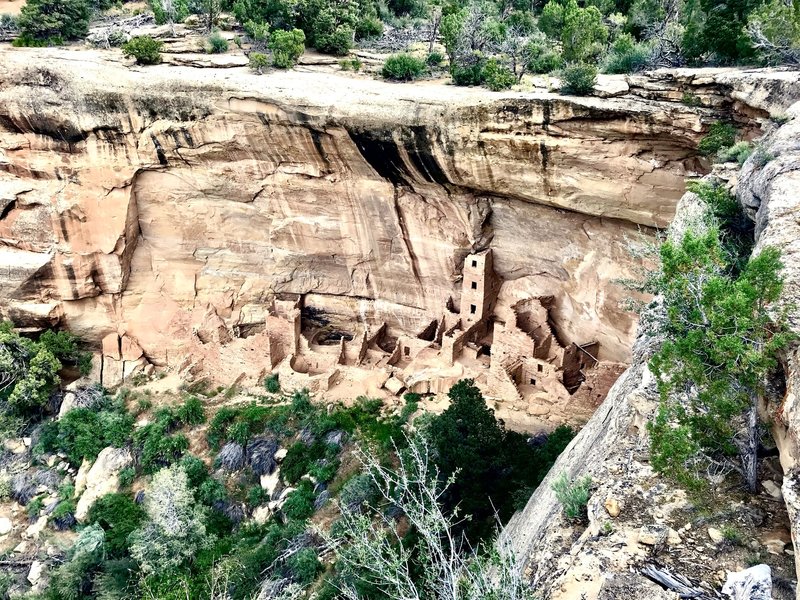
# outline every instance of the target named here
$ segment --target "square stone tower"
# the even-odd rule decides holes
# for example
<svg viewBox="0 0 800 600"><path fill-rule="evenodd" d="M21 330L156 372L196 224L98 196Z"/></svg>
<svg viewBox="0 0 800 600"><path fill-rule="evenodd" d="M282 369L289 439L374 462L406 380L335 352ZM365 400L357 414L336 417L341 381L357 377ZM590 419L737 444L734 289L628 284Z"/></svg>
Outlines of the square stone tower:
<svg viewBox="0 0 800 600"><path fill-rule="evenodd" d="M496 288L491 248L478 253L467 255L464 262L460 312L462 327L466 329L491 315L496 294Z"/></svg>

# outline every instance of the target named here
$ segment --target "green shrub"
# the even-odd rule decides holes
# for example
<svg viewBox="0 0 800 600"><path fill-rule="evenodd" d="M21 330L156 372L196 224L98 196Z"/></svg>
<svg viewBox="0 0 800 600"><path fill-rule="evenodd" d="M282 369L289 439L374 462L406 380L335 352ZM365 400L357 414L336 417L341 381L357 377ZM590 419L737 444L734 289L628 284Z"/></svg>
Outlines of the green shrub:
<svg viewBox="0 0 800 600"><path fill-rule="evenodd" d="M758 168L761 168L774 159L775 155L768 151L761 145L757 145L755 149L752 154L754 163Z"/></svg>
<svg viewBox="0 0 800 600"><path fill-rule="evenodd" d="M741 141L728 148L724 148L718 152L718 159L722 162L736 161L741 166L753 152L751 144L745 141Z"/></svg>
<svg viewBox="0 0 800 600"><path fill-rule="evenodd" d="M428 66L435 67L441 65L445 59L444 55L439 52L433 51L428 54L425 61Z"/></svg>
<svg viewBox="0 0 800 600"><path fill-rule="evenodd" d="M465 86L476 86L484 84L484 72L485 58L479 53L475 53L457 62L451 62L450 72L454 85Z"/></svg>
<svg viewBox="0 0 800 600"><path fill-rule="evenodd" d="M266 54L257 52L251 52L249 56L249 68L258 74L262 74L264 70L270 66L270 59Z"/></svg>
<svg viewBox="0 0 800 600"><path fill-rule="evenodd" d="M691 107L697 107L702 106L702 101L700 97L692 93L688 92L684 92L682 96L681 102L685 105Z"/></svg>
<svg viewBox="0 0 800 600"><path fill-rule="evenodd" d="M387 79L402 81L410 81L419 78L425 71L425 63L420 59L412 55L405 53L390 56L385 62L382 69L382 76Z"/></svg>
<svg viewBox="0 0 800 600"><path fill-rule="evenodd" d="M122 557L126 555L129 547L128 539L131 533L141 525L145 515L143 508L134 502L127 494L119 493L111 493L100 497L91 507L86 518L89 523L99 525L105 531L106 551L113 557Z"/></svg>
<svg viewBox="0 0 800 600"><path fill-rule="evenodd" d="M128 489L132 484L135 478L136 472L134 467L126 467L120 471L119 476L119 481L120 489Z"/></svg>
<svg viewBox="0 0 800 600"><path fill-rule="evenodd" d="M153 473L162 467L170 465L179 460L188 448L189 442L185 435L172 433L180 423L176 415L168 409L160 409L154 416L152 422L136 430L133 436L134 447L139 451L139 460L142 470L146 473Z"/></svg>
<svg viewBox="0 0 800 600"><path fill-rule="evenodd" d="M368 39L378 37L383 34L383 24L379 18L375 17L364 17L357 22L355 30L355 39L358 40Z"/></svg>
<svg viewBox="0 0 800 600"><path fill-rule="evenodd" d="M26 511L29 519L34 520L38 518L40 513L44 507L43 499L40 495L29 502L26 507Z"/></svg>
<svg viewBox="0 0 800 600"><path fill-rule="evenodd" d="M253 41L260 42L264 42L268 41L270 28L268 22L258 22L251 20L244 22L243 26L247 34Z"/></svg>
<svg viewBox="0 0 800 600"><path fill-rule="evenodd" d="M63 452L72 466L80 466L84 459L94 460L102 449L107 446L122 447L129 441L133 427L133 417L120 407L108 406L102 408L77 408L69 411L59 420L46 423L43 427L36 451L51 452Z"/></svg>
<svg viewBox="0 0 800 600"><path fill-rule="evenodd" d="M280 392L281 389L279 379L279 373L272 373L265 378L264 383L265 389L270 393L276 394Z"/></svg>
<svg viewBox="0 0 800 600"><path fill-rule="evenodd" d="M299 29L294 29L290 31L276 30L271 33L269 43L269 47L273 54L273 65L278 68L287 69L293 67L299 57L303 54L305 47L305 35L303 31Z"/></svg>
<svg viewBox="0 0 800 600"><path fill-rule="evenodd" d="M137 64L146 65L158 64L161 60L161 51L163 44L160 40L156 40L149 36L136 36L121 47L125 56L135 58Z"/></svg>
<svg viewBox="0 0 800 600"><path fill-rule="evenodd" d="M60 331L46 330L40 337L38 341L40 345L44 347L48 350L64 365L74 365L78 367L81 375L89 375L92 365L92 353L80 350L78 345L79 341L77 337L70 333L65 331Z"/></svg>
<svg viewBox="0 0 800 600"><path fill-rule="evenodd" d="M189 0L172 0L169 2L164 2L164 0L148 0L148 4L153 12L156 23L160 25L167 23L182 23L190 14Z"/></svg>
<svg viewBox="0 0 800 600"><path fill-rule="evenodd" d="M507 67L501 64L495 59L489 59L486 63L483 76L485 84L491 91L500 91L510 89L516 82L516 77L512 71Z"/></svg>
<svg viewBox="0 0 800 600"><path fill-rule="evenodd" d="M363 66L362 61L357 57L352 57L339 60L339 67L344 71L352 71L356 72L360 71Z"/></svg>
<svg viewBox="0 0 800 600"><path fill-rule="evenodd" d="M590 496L591 478L587 476L574 481L570 481L566 474L562 473L552 484L552 488L558 500L562 506L563 512L569 521L587 522L587 506Z"/></svg>
<svg viewBox="0 0 800 600"><path fill-rule="evenodd" d="M315 498L312 484L307 481L302 481L297 489L288 495L282 509L287 518L295 520L305 520L314 514L314 500Z"/></svg>
<svg viewBox="0 0 800 600"><path fill-rule="evenodd" d="M650 59L651 52L648 47L643 44L637 43L630 34L622 33L614 42L606 59L605 66L605 72L615 74L625 74L639 71L646 67Z"/></svg>
<svg viewBox="0 0 800 600"><path fill-rule="evenodd" d="M83 38L87 35L90 16L90 6L88 0L28 0L22 8L18 20L18 25L21 32L21 39L33 42L19 45L39 45L34 42L42 42L46 45L57 41Z"/></svg>
<svg viewBox="0 0 800 600"><path fill-rule="evenodd" d="M207 52L213 54L221 54L227 52L229 48L229 44L226 38L223 37L219 32L215 31L207 39L208 46L207 47Z"/></svg>
<svg viewBox="0 0 800 600"><path fill-rule="evenodd" d="M597 79L597 69L592 65L584 63L572 63L563 68L559 74L562 81L561 93L582 96L588 95L592 92Z"/></svg>
<svg viewBox="0 0 800 600"><path fill-rule="evenodd" d="M354 36L354 31L350 26L340 25L330 32L318 34L316 38L317 43L316 48L321 52L341 56L346 56L352 47Z"/></svg>
<svg viewBox="0 0 800 600"><path fill-rule="evenodd" d="M702 138L698 145L698 151L705 156L714 155L724 149L734 145L736 136L736 128L731 124L715 121L709 128L708 134Z"/></svg>
<svg viewBox="0 0 800 600"><path fill-rule="evenodd" d="M288 558L286 565L292 579L296 582L302 585L310 585L324 569L323 565L320 562L316 550L310 547L301 549Z"/></svg>
<svg viewBox="0 0 800 600"><path fill-rule="evenodd" d="M184 404L177 409L177 416L183 424L193 426L200 425L206 421L205 411L202 402L195 396L190 396L185 400Z"/></svg>

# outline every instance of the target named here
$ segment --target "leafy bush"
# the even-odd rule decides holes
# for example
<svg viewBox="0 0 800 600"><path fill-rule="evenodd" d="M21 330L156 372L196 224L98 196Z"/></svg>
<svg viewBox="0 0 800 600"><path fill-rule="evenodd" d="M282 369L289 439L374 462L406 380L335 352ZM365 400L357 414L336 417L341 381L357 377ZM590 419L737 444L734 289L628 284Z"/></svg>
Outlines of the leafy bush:
<svg viewBox="0 0 800 600"><path fill-rule="evenodd" d="M736 161L741 166L753 152L753 148L749 142L741 141L728 148L724 148L718 152L718 159L722 162Z"/></svg>
<svg viewBox="0 0 800 600"><path fill-rule="evenodd" d="M272 373L265 378L264 383L265 389L270 393L276 394L280 392L281 389L279 379L279 373Z"/></svg>
<svg viewBox="0 0 800 600"><path fill-rule="evenodd" d="M405 53L390 56L385 62L382 69L382 76L385 78L400 81L410 81L419 78L425 71L426 67L424 62L420 59L412 55Z"/></svg>
<svg viewBox="0 0 800 600"><path fill-rule="evenodd" d="M314 514L314 502L315 496L313 490L313 485L307 481L302 481L297 489L288 495L282 509L287 518L297 520L305 520Z"/></svg>
<svg viewBox="0 0 800 600"><path fill-rule="evenodd" d="M79 350L79 341L76 336L66 331L60 331L46 330L39 338L38 343L48 350L60 361L62 365L74 365L78 367L81 375L88 375L91 370L92 353Z"/></svg>
<svg viewBox="0 0 800 600"><path fill-rule="evenodd" d="M584 63L573 63L566 66L559 74L562 81L561 93L582 96L590 94L593 90L597 77L597 69L592 65Z"/></svg>
<svg viewBox="0 0 800 600"><path fill-rule="evenodd" d="M426 57L425 61L427 65L433 67L441 65L444 62L445 58L440 52L434 51L429 53Z"/></svg>
<svg viewBox="0 0 800 600"><path fill-rule="evenodd" d="M47 43L53 41L78 39L86 36L90 18L90 8L88 0L28 0L22 7L18 20L18 25L22 34L21 38L35 43L20 45L35 45L36 41Z"/></svg>
<svg viewBox="0 0 800 600"><path fill-rule="evenodd" d="M302 585L310 585L324 569L323 565L320 562L316 550L312 548L303 548L291 556L287 561L287 568L293 580Z"/></svg>
<svg viewBox="0 0 800 600"><path fill-rule="evenodd" d="M79 466L85 459L94 460L102 449L108 446L122 447L129 441L133 427L133 418L119 405L106 400L103 407L77 408L69 411L59 420L45 423L36 450L42 452L63 452L72 466Z"/></svg>
<svg viewBox="0 0 800 600"><path fill-rule="evenodd" d="M567 519L572 521L587 522L587 504L590 496L591 478L587 476L574 481L570 481L566 474L563 473L553 482L552 487Z"/></svg>
<svg viewBox="0 0 800 600"><path fill-rule="evenodd" d="M731 124L715 121L709 128L708 134L702 138L698 145L698 151L702 154L707 156L715 154L726 148L734 145L736 136L736 128Z"/></svg>
<svg viewBox="0 0 800 600"><path fill-rule="evenodd" d="M374 485L370 476L364 472L353 477L343 486L339 496L339 504L342 510L353 512L361 511L364 507L375 504L377 498L378 492Z"/></svg>
<svg viewBox="0 0 800 600"><path fill-rule="evenodd" d="M339 64L340 68L344 71L353 71L357 72L360 71L363 65L362 61L357 57L351 57L353 58L340 59Z"/></svg>
<svg viewBox="0 0 800 600"><path fill-rule="evenodd" d="M195 426L204 423L206 419L205 411L202 402L195 396L190 396L185 400L184 404L177 409L177 416L180 421L187 425Z"/></svg>
<svg viewBox="0 0 800 600"><path fill-rule="evenodd" d="M455 85L464 86L475 86L484 84L484 68L486 60L481 53L475 52L456 61L451 61L450 73Z"/></svg>
<svg viewBox="0 0 800 600"><path fill-rule="evenodd" d="M88 523L99 525L105 532L106 551L113 557L123 557L127 553L129 545L128 539L131 533L140 526L144 519L145 515L143 508L134 502L128 495L120 493L111 493L100 497L90 508L87 519Z"/></svg>
<svg viewBox="0 0 800 600"><path fill-rule="evenodd" d="M357 22L355 30L355 39L358 40L368 39L378 37L383 34L383 24L379 18L375 17L364 17Z"/></svg>
<svg viewBox="0 0 800 600"><path fill-rule="evenodd" d="M495 59L489 59L486 63L483 76L485 84L491 91L500 91L510 89L516 82L516 77L512 71L507 67L501 64Z"/></svg>
<svg viewBox="0 0 800 600"><path fill-rule="evenodd" d="M161 63L161 50L164 44L160 40L156 40L149 36L136 36L123 45L122 49L125 56L135 58L137 64L146 65L151 65Z"/></svg>
<svg viewBox="0 0 800 600"><path fill-rule="evenodd" d="M270 66L270 58L266 54L257 52L251 52L249 56L249 68L258 74L262 74L264 70Z"/></svg>
<svg viewBox="0 0 800 600"><path fill-rule="evenodd" d="M133 436L134 445L140 454L139 461L143 471L147 473L152 473L165 466L171 465L182 457L184 452L188 449L189 443L185 435L172 433L180 423L176 415L169 409L161 409L155 414L152 422L136 430Z"/></svg>
<svg viewBox="0 0 800 600"><path fill-rule="evenodd" d="M630 34L622 33L614 42L606 59L605 70L607 73L618 74L625 74L639 71L646 67L650 59L651 52L648 47L643 44L637 43Z"/></svg>
<svg viewBox="0 0 800 600"><path fill-rule="evenodd" d="M227 52L229 48L229 44L226 38L223 37L219 32L215 31L208 37L207 41L208 45L207 48L208 53L215 54L221 54Z"/></svg>
<svg viewBox="0 0 800 600"><path fill-rule="evenodd" d="M294 66L298 58L303 54L305 47L305 35L303 31L299 29L294 29L290 31L277 30L272 32L269 42L269 47L273 54L273 65L278 68L288 69Z"/></svg>
<svg viewBox="0 0 800 600"><path fill-rule="evenodd" d="M248 36L255 42L264 42L268 41L270 28L268 22L258 22L250 20L243 23L243 26Z"/></svg>

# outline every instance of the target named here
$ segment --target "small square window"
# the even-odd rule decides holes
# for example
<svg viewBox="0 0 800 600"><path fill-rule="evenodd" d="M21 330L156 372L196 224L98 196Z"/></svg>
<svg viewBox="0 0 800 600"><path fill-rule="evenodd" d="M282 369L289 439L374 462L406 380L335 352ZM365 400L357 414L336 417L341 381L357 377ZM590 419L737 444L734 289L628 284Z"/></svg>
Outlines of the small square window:
<svg viewBox="0 0 800 600"><path fill-rule="evenodd" d="M530 379L530 384L532 385L536 385L536 380L533 378Z"/></svg>
<svg viewBox="0 0 800 600"><path fill-rule="evenodd" d="M472 260L472 267L477 267L477 260Z"/></svg>
<svg viewBox="0 0 800 600"><path fill-rule="evenodd" d="M470 305L470 314L475 314L477 309L476 305L472 304L474 305Z"/></svg>
<svg viewBox="0 0 800 600"><path fill-rule="evenodd" d="M472 283L471 281L471 289L475 290L476 288L477 290L477 282L473 281Z"/></svg>

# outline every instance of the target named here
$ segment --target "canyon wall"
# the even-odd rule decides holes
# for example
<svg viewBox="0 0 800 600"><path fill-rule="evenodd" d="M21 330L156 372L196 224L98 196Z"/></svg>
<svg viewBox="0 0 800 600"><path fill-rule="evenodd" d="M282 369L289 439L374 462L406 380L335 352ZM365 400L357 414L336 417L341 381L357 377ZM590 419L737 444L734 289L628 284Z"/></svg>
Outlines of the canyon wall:
<svg viewBox="0 0 800 600"><path fill-rule="evenodd" d="M796 464L800 453L800 417L797 405L800 380L798 344L793 342L783 359L784 383L779 375L768 382L760 418L771 425L779 453L778 466L763 457L759 466L761 486L758 494L739 496L737 490L714 480L713 502L703 517L697 517L697 500L668 480L657 475L650 464L647 424L655 417L659 398L656 382L647 364L660 343L653 319L644 318L633 345L631 363L583 429L564 452L523 509L512 518L504 537L518 553L537 593L546 598L605 600L639 597L668 600L678 592L716 598L729 573L750 566L732 559L723 539L713 539L715 516L734 528L755 524L757 535L745 542L754 557L794 562L794 568L772 569L773 582L787 584L770 598L795 598L796 577L800 570L800 470ZM795 93L775 95L774 122L765 125L766 134L757 143L756 150L740 171L733 165L719 166L712 177L732 190L756 225L756 254L767 245L781 250L785 285L780 302L770 310L786 309L791 328L800 339L800 233L797 216L800 203L800 107L800 81L795 73ZM563 474L573 481L589 476L593 482L588 506L588 528L567 522L551 485ZM695 194L687 192L680 202L669 235L679 237L688 229L702 229L705 209ZM667 591L651 580L653 572L674 575L672 591ZM657 301L648 310L660 310Z"/></svg>
<svg viewBox="0 0 800 600"><path fill-rule="evenodd" d="M629 78L615 98L568 98L545 93L497 93L438 84L401 85L331 74L290 72L258 76L241 69L200 69L170 66L128 67L115 52L2 48L0 62L0 310L22 327L65 326L96 345L110 332L136 339L151 362L175 365L204 319L219 316L228 328L256 326L276 293L306 294L305 302L346 331L385 322L396 331L416 334L439 316L450 297L457 303L463 257L470 252L492 247L497 272L504 281L501 296L554 296L553 323L565 342L599 341L601 359L627 361L636 319L619 305L630 293L616 281L634 274L637 263L628 250L629 240L670 222L686 176L704 170L695 148L709 121L731 115L749 127L792 89L777 74L757 71L744 76L733 71L673 72ZM684 105L688 93L703 106Z"/></svg>

